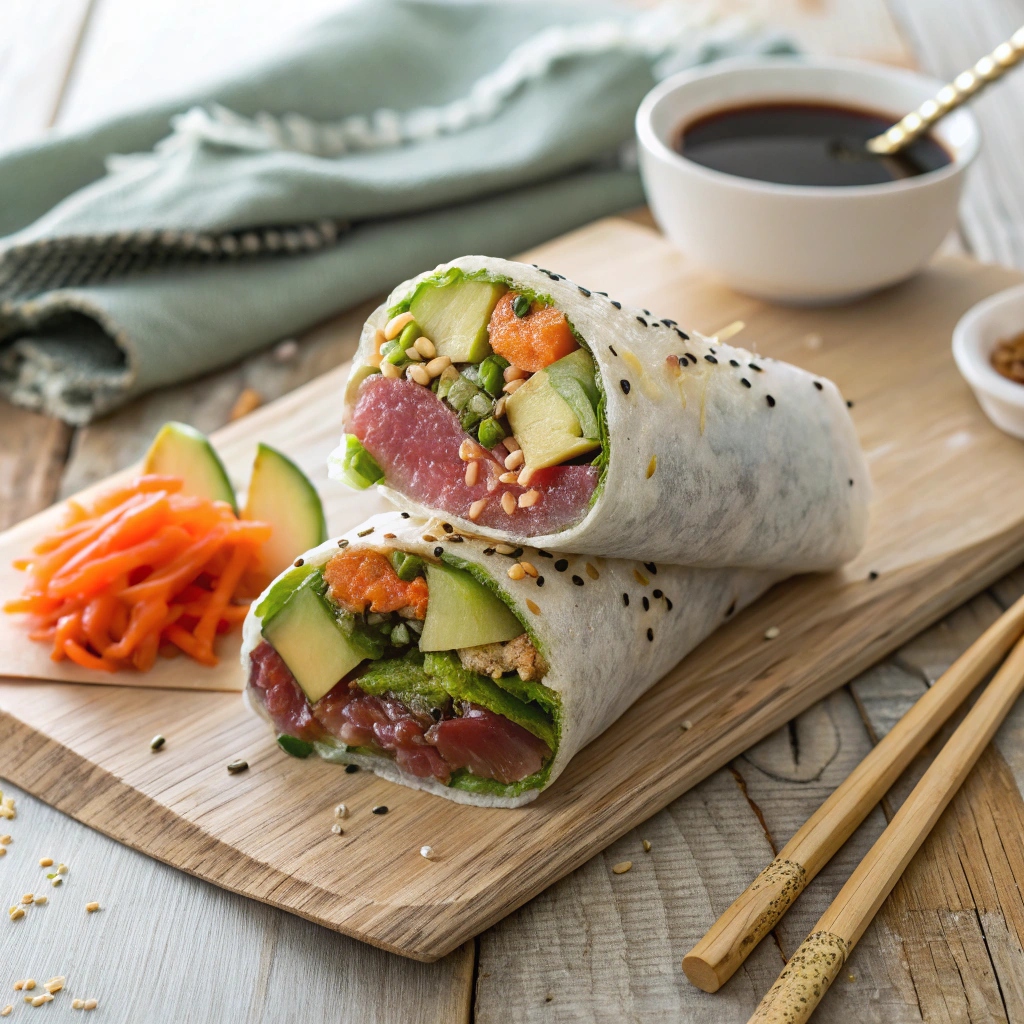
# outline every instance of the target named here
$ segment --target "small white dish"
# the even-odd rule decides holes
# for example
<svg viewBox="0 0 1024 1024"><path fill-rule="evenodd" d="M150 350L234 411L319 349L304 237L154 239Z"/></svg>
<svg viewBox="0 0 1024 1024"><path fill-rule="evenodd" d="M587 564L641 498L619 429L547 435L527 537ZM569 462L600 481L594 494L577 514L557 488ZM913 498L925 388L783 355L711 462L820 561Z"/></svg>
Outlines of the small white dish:
<svg viewBox="0 0 1024 1024"><path fill-rule="evenodd" d="M716 110L757 102L790 101L845 105L892 115L894 121L937 92L943 83L908 70L837 58L734 58L672 76L653 89L642 102L636 118L641 173L653 214L665 234L685 255L738 290L769 300L801 304L821 304L845 301L905 279L923 267L955 224L964 174L980 147L980 133L974 117L965 108L951 113L932 130L953 158L948 166L914 177L876 185L833 187L783 185L744 178L704 167L683 157L674 147L682 126Z"/></svg>
<svg viewBox="0 0 1024 1024"><path fill-rule="evenodd" d="M1024 386L1004 377L993 368L990 360L992 351L999 341L1012 337L1024 331L1024 284L1001 292L975 305L958 321L953 333L953 355L958 368L972 389L983 410L996 427L1015 437L1024 439Z"/></svg>

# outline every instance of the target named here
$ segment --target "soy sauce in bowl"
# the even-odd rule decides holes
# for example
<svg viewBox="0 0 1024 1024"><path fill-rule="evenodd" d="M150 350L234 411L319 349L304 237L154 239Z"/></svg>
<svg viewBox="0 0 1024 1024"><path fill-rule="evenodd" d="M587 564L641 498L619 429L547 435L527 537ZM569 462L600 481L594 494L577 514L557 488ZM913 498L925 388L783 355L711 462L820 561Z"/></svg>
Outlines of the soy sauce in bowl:
<svg viewBox="0 0 1024 1024"><path fill-rule="evenodd" d="M881 184L928 173L951 164L951 156L933 136L926 134L892 157L875 156L864 149L866 141L886 130L898 119L851 107L812 103L772 102L724 108L684 124L677 136L677 150L690 161L721 172L745 178L786 185L835 187Z"/></svg>

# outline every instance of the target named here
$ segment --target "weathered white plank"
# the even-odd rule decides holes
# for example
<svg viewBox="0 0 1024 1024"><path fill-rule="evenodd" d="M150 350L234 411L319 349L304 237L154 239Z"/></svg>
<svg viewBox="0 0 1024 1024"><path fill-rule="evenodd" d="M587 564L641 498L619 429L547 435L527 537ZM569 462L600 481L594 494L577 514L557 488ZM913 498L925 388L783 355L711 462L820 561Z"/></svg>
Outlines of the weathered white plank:
<svg viewBox="0 0 1024 1024"><path fill-rule="evenodd" d="M27 892L46 893L48 905L29 908L25 919L0 925L0 1006L18 1001L12 1020L28 1011L12 988L14 980L33 977L40 986L53 975L66 975L67 985L47 1012L70 1015L72 998L98 998L103 1021L124 1024L194 1021L247 1024L296 1020L308 1024L451 1024L468 1021L473 962L472 942L436 964L426 965L379 951L291 915L237 896L157 863L89 829L2 782L4 793L17 796L18 818L0 823L14 838L0 864L5 909ZM69 864L70 871L60 889L52 888L37 860L46 855ZM99 900L102 910L88 915L84 904Z"/></svg>

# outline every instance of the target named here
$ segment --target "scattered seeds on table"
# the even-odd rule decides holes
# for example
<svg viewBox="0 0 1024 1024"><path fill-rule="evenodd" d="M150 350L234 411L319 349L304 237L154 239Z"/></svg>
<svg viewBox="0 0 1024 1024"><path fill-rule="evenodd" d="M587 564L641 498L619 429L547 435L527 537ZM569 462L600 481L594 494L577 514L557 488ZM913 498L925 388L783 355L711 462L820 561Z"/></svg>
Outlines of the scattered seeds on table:
<svg viewBox="0 0 1024 1024"><path fill-rule="evenodd" d="M21 903L25 905L29 905L33 903L34 899L34 895L31 893L25 893L21 898Z"/></svg>
<svg viewBox="0 0 1024 1024"><path fill-rule="evenodd" d="M648 853L651 851L651 844L649 840L643 838L642 844L644 851Z"/></svg>
<svg viewBox="0 0 1024 1024"><path fill-rule="evenodd" d="M45 987L46 991L53 994L63 989L67 979L63 976L55 976L46 982Z"/></svg>
<svg viewBox="0 0 1024 1024"><path fill-rule="evenodd" d="M11 921L17 921L25 916L25 911L20 907L15 906L9 913L9 917Z"/></svg>
<svg viewBox="0 0 1024 1024"><path fill-rule="evenodd" d="M331 832L336 835L343 835L343 830L340 824L335 823L331 827Z"/></svg>
<svg viewBox="0 0 1024 1024"><path fill-rule="evenodd" d="M84 1001L83 1008L84 1010L89 1011L95 1009L98 1005L98 1000L94 998L89 998Z"/></svg>
<svg viewBox="0 0 1024 1024"><path fill-rule="evenodd" d="M389 808L385 805L379 805L372 808L372 813L376 815L383 815L388 813Z"/></svg>
<svg viewBox="0 0 1024 1024"><path fill-rule="evenodd" d="M343 819L348 817L349 811L346 804L340 802L334 809L334 816L339 819Z"/></svg>
<svg viewBox="0 0 1024 1024"><path fill-rule="evenodd" d="M68 873L68 866L62 862L58 864L57 873L61 875L64 875Z"/></svg>
<svg viewBox="0 0 1024 1024"><path fill-rule="evenodd" d="M764 640L773 640L779 636L781 632L780 628L777 626L772 626L767 629L764 634Z"/></svg>
<svg viewBox="0 0 1024 1024"><path fill-rule="evenodd" d="M245 760L239 759L228 764L227 769L230 774L237 774L246 771L249 767L248 763Z"/></svg>
<svg viewBox="0 0 1024 1024"><path fill-rule="evenodd" d="M428 845L423 845L420 849L419 853L424 859L433 860L435 855L432 847Z"/></svg>
<svg viewBox="0 0 1024 1024"><path fill-rule="evenodd" d="M618 874L623 874L629 871L632 867L632 862L627 860L615 864L612 869L613 873Z"/></svg>
<svg viewBox="0 0 1024 1024"><path fill-rule="evenodd" d="M154 751L158 751L163 747L166 741L164 735L158 734L151 739L150 748Z"/></svg>
<svg viewBox="0 0 1024 1024"><path fill-rule="evenodd" d="M80 998L75 998L72 1002L72 1009L77 1010L81 1010L84 1006L84 1001Z"/></svg>
<svg viewBox="0 0 1024 1024"><path fill-rule="evenodd" d="M86 904L86 908L85 908L88 913L93 913L100 910L100 905L98 901L93 901Z"/></svg>
<svg viewBox="0 0 1024 1024"><path fill-rule="evenodd" d="M48 897L44 894L42 895L37 895L33 898L36 905L45 905L48 901Z"/></svg>
<svg viewBox="0 0 1024 1024"><path fill-rule="evenodd" d="M31 1004L33 1007L37 1007L53 1000L54 996L47 992L45 992L31 999Z"/></svg>
<svg viewBox="0 0 1024 1024"><path fill-rule="evenodd" d="M681 730L686 731L693 727L692 726L693 723L688 719L681 722Z"/></svg>

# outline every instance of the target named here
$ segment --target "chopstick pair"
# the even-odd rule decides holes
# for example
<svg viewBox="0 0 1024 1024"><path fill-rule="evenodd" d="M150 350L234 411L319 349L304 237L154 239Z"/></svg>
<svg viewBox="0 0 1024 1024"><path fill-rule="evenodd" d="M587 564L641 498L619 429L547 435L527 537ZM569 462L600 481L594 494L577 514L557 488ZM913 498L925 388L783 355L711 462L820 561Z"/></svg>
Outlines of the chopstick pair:
<svg viewBox="0 0 1024 1024"><path fill-rule="evenodd" d="M732 904L683 960L683 969L691 982L708 993L717 991L848 838L947 719L999 662L1006 660L809 935L793 955L750 1019L750 1024L799 1024L807 1020L841 969L852 950L1024 688L1024 601L1022 597L976 640L897 723L789 841L776 858Z"/></svg>

